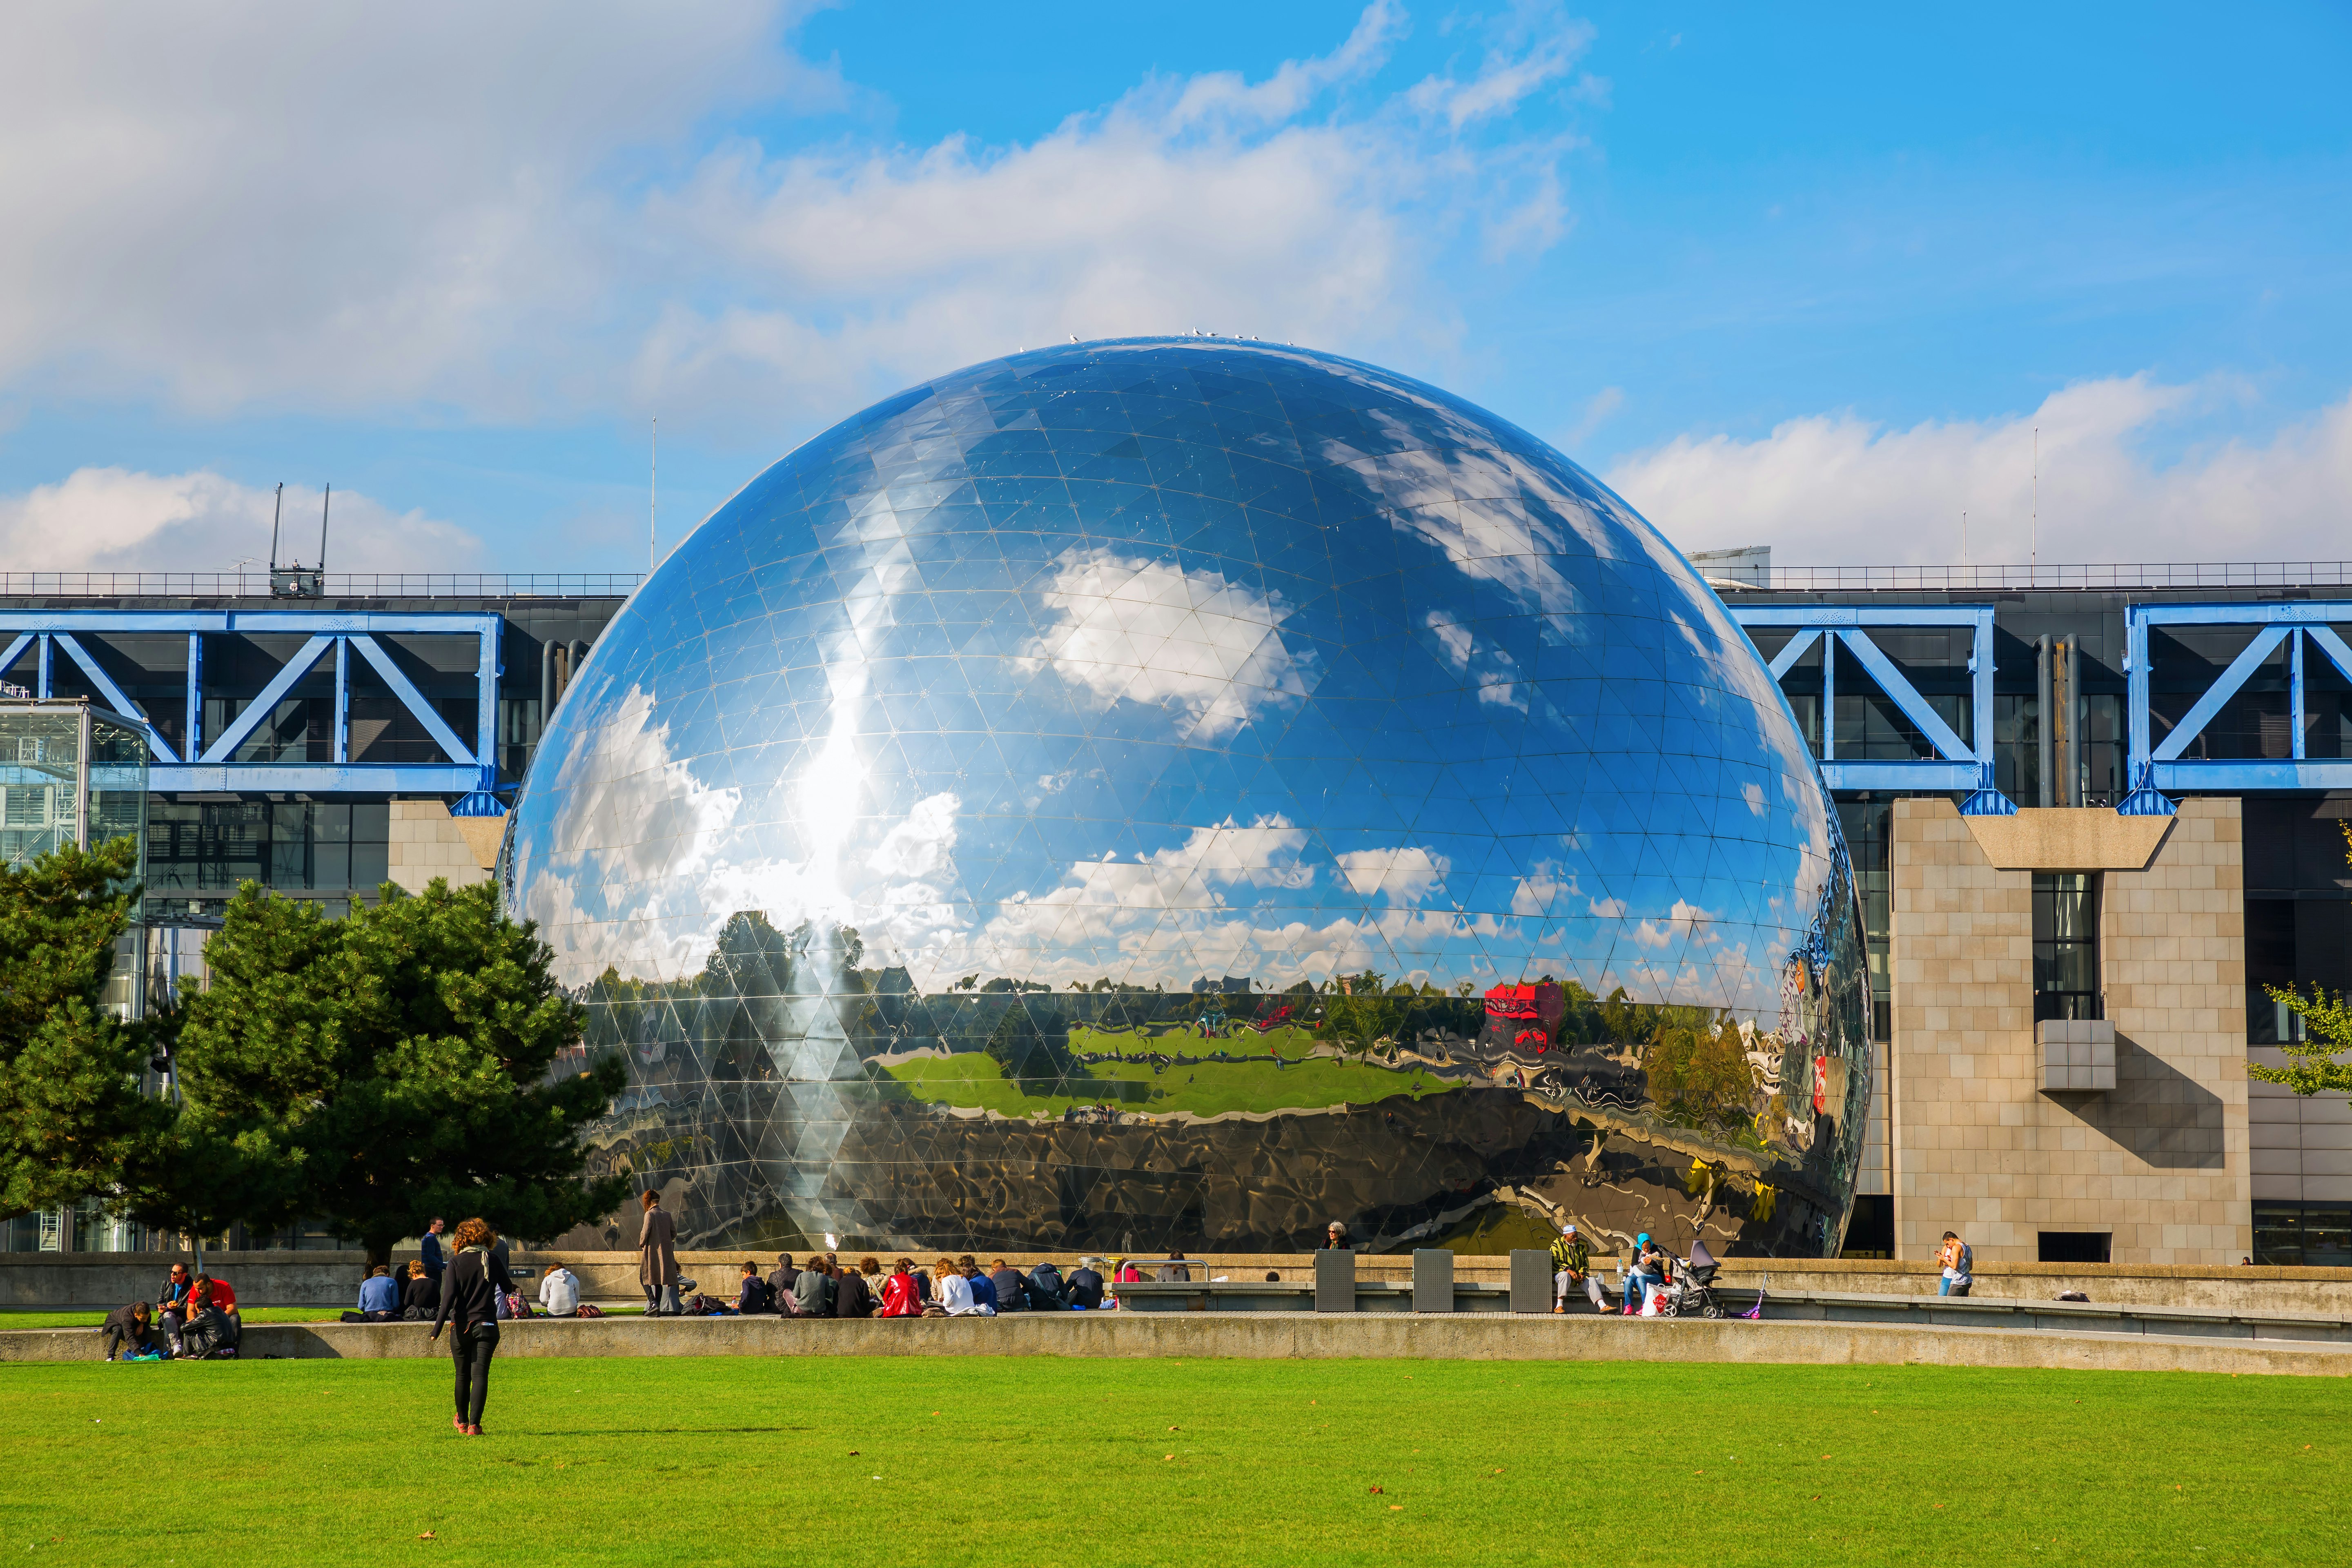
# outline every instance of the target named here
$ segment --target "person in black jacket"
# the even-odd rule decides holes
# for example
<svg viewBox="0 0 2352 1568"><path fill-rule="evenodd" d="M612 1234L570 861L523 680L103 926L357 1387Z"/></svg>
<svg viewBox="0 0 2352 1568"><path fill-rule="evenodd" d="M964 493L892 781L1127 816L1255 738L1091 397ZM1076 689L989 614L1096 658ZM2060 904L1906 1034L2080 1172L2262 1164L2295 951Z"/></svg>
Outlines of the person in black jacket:
<svg viewBox="0 0 2352 1568"><path fill-rule="evenodd" d="M990 1278L996 1289L999 1314L1029 1309L1026 1279L1018 1269L1011 1267L1002 1258L992 1259Z"/></svg>
<svg viewBox="0 0 2352 1568"><path fill-rule="evenodd" d="M476 1216L461 1223L455 1235L456 1255L445 1268L439 1302L429 1340L437 1340L445 1324L452 1328L456 1412L452 1424L462 1436L482 1436L481 1416L487 1395L489 1367L499 1342L497 1306L499 1298L513 1289L512 1281L489 1248L494 1235L485 1221Z"/></svg>
<svg viewBox="0 0 2352 1568"><path fill-rule="evenodd" d="M152 1308L148 1302L139 1301L110 1312L101 1325L106 1358L109 1362L117 1359L118 1352L126 1358L135 1354L161 1354L162 1347L151 1322Z"/></svg>
<svg viewBox="0 0 2352 1568"><path fill-rule="evenodd" d="M795 1309L790 1302L800 1270L794 1267L791 1254L779 1254L779 1267L766 1278L777 1312L790 1315Z"/></svg>
<svg viewBox="0 0 2352 1568"><path fill-rule="evenodd" d="M403 1298L403 1317L408 1321L429 1321L436 1311L439 1299L439 1279L429 1272L422 1260L411 1262Z"/></svg>
<svg viewBox="0 0 2352 1568"><path fill-rule="evenodd" d="M1027 1283L1028 1300L1032 1310L1059 1310L1067 1305L1063 1279L1056 1266L1049 1261L1042 1261L1030 1273Z"/></svg>
<svg viewBox="0 0 2352 1568"><path fill-rule="evenodd" d="M1101 1261L1096 1258L1082 1258L1079 1267L1067 1277L1067 1298L1068 1305L1092 1310L1101 1308L1104 1292L1104 1279L1095 1266Z"/></svg>
<svg viewBox="0 0 2352 1568"><path fill-rule="evenodd" d="M835 1279L834 1317L840 1319L865 1318L873 1315L876 1303L866 1278L858 1269L844 1268Z"/></svg>

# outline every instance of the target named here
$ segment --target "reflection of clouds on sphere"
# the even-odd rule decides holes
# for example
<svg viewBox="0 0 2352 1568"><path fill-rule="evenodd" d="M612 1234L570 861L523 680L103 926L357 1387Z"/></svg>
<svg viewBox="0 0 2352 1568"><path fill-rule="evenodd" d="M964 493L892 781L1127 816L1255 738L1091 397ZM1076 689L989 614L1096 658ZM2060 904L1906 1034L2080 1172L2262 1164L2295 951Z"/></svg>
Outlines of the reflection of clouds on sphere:
<svg viewBox="0 0 2352 1568"><path fill-rule="evenodd" d="M1450 993L1544 976L1780 1028L1790 960L1853 942L1829 805L1785 704L1743 635L1678 554L1612 493L1525 432L1409 378L1305 351L1206 339L1076 345L981 365L899 395L817 437L757 478L684 542L613 623L549 727L510 830L509 887L553 946L565 981L677 988L722 964L735 916L802 944L778 996L893 986L920 997L971 980L1189 994L1196 980L1245 977L1257 995L1369 972ZM874 1013L834 1001L753 1025L775 1061L810 1062L812 1028L855 1070L876 1052ZM854 932L856 979L805 947ZM929 1024L898 1020L885 1043L905 1051Z"/></svg>

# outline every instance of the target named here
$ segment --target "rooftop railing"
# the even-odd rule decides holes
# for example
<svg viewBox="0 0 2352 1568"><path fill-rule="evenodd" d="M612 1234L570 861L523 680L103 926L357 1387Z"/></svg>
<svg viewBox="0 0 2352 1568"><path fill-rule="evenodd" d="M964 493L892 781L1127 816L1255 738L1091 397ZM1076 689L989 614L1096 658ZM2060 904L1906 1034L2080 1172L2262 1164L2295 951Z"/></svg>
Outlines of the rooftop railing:
<svg viewBox="0 0 2352 1568"><path fill-rule="evenodd" d="M2352 562L2273 562L2270 563L2179 563L1926 565L1911 566L1797 566L1769 568L1769 580L1742 584L1761 591L1979 591L2040 589L2193 589L2352 586Z"/></svg>
<svg viewBox="0 0 2352 1568"><path fill-rule="evenodd" d="M327 574L320 599L569 597L617 597L628 595L643 581L643 574ZM0 571L0 597L123 598L270 598L270 573L266 566L240 571L200 572L49 572ZM305 596L280 600L291 608L317 601Z"/></svg>

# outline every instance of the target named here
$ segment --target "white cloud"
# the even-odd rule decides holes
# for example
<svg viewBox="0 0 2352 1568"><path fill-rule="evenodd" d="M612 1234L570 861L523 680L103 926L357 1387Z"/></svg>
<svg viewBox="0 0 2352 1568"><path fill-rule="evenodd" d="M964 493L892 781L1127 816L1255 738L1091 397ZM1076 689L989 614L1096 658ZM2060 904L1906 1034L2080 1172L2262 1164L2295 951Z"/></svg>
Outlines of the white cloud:
<svg viewBox="0 0 2352 1568"><path fill-rule="evenodd" d="M868 867L886 877L917 879L929 877L941 868L957 840L956 816L961 805L961 798L952 793L941 793L919 800L906 818L889 830L868 859Z"/></svg>
<svg viewBox="0 0 2352 1568"><path fill-rule="evenodd" d="M607 885L689 878L708 866L742 802L740 790L706 787L686 762L673 757L668 723L654 721L654 697L632 686L599 724L578 726L552 784L562 798L554 817L551 869L593 863Z"/></svg>
<svg viewBox="0 0 2352 1568"><path fill-rule="evenodd" d="M1688 435L1614 465L1607 480L1686 551L1769 541L1778 565L1957 563L1962 510L1968 511L1969 559L1980 563L2024 563L2033 552L2034 429L2040 429L2039 558L2042 562L2332 560L2344 556L2347 508L2352 508L2352 399L2336 404L2260 441L2237 439L2196 449L2166 468L2146 456L2144 441L2229 392L2223 385L2168 385L2144 374L2082 383L2053 395L2031 413L1982 421L1929 422L1894 431L1845 413L1789 420L1758 441Z"/></svg>
<svg viewBox="0 0 2352 1568"><path fill-rule="evenodd" d="M1341 852L1334 857L1349 889L1361 897L1381 896L1393 906L1409 906L1416 903L1446 876L1451 865L1447 858L1420 846Z"/></svg>
<svg viewBox="0 0 2352 1568"><path fill-rule="evenodd" d="M709 115L755 101L784 110L844 102L841 84L777 47L789 8L767 0L685 0L677 5L578 7L535 0L487 8L433 2L393 7L322 7L282 1L208 5L13 6L0 30L0 210L9 214L9 243L0 247L0 384L42 371L44 387L166 395L200 410L290 399L347 406L425 396L519 412L558 391L578 364L564 345L643 265L644 243L614 162L629 154L638 179L677 157L677 141Z"/></svg>
<svg viewBox="0 0 2352 1568"><path fill-rule="evenodd" d="M242 561L256 592L265 592L275 492L241 485L208 470L162 476L117 468L84 468L59 482L0 499L0 557L15 567L47 571L236 571ZM414 512L395 514L362 494L338 490L331 504L326 553L333 572L466 572L482 569L484 551L481 540L457 526ZM319 490L288 486L279 559L317 562L321 497Z"/></svg>
<svg viewBox="0 0 2352 1568"><path fill-rule="evenodd" d="M1261 595L1213 571L1185 570L1170 562L1124 556L1100 547L1065 552L1040 596L1044 607L1057 618L1024 649L1029 668L1049 667L1106 708L1121 699L1150 706L1172 703L1188 717L1187 729L1207 738L1233 730L1263 707L1303 700L1318 670L1313 649L1287 647L1278 630L1289 612L1279 595Z"/></svg>
<svg viewBox="0 0 2352 1568"><path fill-rule="evenodd" d="M1489 252L1541 248L1562 232L1561 142L1521 137L1511 111L1562 75L1587 38L1575 25L1532 12L1496 26L1475 73L1385 97L1367 86L1405 26L1395 0L1375 0L1328 53L1286 62L1255 82L1231 72L1153 79L1026 142L895 144L871 134L870 95L791 47L807 0L695 0L664 7L568 7L530 0L485 12L443 4L355 10L250 0L215 6L16 7L0 26L0 209L11 216L0 259L0 386L164 398L209 414L257 405L352 409L419 403L519 419L645 406L762 422L809 416L1024 343L1197 328L1356 347L1444 340L1447 320L1414 307L1444 247L1482 241ZM807 116L852 113L820 142Z"/></svg>

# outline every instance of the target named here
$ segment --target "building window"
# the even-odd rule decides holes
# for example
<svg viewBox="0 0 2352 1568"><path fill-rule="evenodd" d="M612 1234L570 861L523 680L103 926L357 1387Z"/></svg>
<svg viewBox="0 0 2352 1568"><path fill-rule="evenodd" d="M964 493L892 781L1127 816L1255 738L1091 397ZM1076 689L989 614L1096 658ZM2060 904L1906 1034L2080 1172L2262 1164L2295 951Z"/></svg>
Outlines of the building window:
<svg viewBox="0 0 2352 1568"><path fill-rule="evenodd" d="M2259 1265L2294 1267L2352 1267L2352 1203L2257 1203L2253 1208L2253 1261Z"/></svg>
<svg viewBox="0 0 2352 1568"><path fill-rule="evenodd" d="M2111 1261L2111 1232L2041 1232L2038 1236L2038 1261L2046 1264L2105 1264Z"/></svg>
<svg viewBox="0 0 2352 1568"><path fill-rule="evenodd" d="M2099 1019L2102 1016L2097 945L2097 879L2088 872L2034 873L2032 895L2034 1019Z"/></svg>

